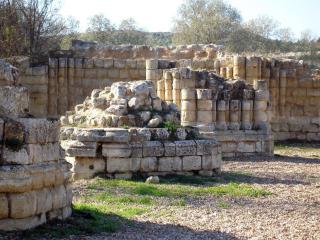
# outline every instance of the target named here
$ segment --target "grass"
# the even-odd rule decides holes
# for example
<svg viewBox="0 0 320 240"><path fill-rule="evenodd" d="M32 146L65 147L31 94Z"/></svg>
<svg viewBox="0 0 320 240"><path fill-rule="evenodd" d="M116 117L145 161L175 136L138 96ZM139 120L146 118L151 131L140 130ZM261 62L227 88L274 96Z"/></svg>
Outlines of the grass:
<svg viewBox="0 0 320 240"><path fill-rule="evenodd" d="M241 184L234 181L238 178L247 176L244 174L231 174L225 173L220 177L212 178L208 177L186 176L180 176L160 177L160 184L150 184L146 183L141 179L135 180L123 180L96 178L88 182L81 189L81 193L76 196L73 203L73 216L65 221L56 221L37 228L35 230L16 233L12 233L14 237L8 239L37 239L64 238L70 236L89 235L114 232L119 230L124 226L129 226L133 225L135 217L144 214L151 215L156 213L155 217L160 214L157 210L155 213L153 207L160 206L164 206L181 208L187 205L191 200L201 197L212 196L247 197L261 197L271 194L263 189L253 187L247 184ZM216 207L226 209L230 207L230 204L218 199Z"/></svg>
<svg viewBox="0 0 320 240"><path fill-rule="evenodd" d="M315 143L295 142L281 142L279 143L275 143L275 151L274 149L275 154L280 155L294 156L313 157L320 157L320 145L319 143Z"/></svg>

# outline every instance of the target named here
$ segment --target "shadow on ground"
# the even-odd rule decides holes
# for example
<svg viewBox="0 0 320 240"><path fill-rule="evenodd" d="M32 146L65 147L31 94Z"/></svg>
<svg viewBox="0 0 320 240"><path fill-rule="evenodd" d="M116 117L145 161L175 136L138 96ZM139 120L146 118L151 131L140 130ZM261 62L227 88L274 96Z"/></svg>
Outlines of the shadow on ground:
<svg viewBox="0 0 320 240"><path fill-rule="evenodd" d="M107 214L94 210L88 210L82 211L74 210L73 216L64 221L55 221L51 222L32 230L6 233L0 231L0 240L19 240L46 239L92 239L96 240L109 239L123 239L127 240L134 239L147 239L151 240L162 239L177 239L177 240L181 239L185 240L190 239L227 239L236 240L237 238L230 234L218 231L196 231L190 228L182 226L169 224L158 224L150 222L142 222L131 220L112 214Z"/></svg>

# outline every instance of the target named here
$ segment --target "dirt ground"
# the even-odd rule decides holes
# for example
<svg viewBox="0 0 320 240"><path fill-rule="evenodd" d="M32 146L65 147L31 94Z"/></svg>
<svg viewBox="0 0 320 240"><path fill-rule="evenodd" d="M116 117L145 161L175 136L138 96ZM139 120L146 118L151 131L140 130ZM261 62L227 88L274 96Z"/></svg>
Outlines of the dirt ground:
<svg viewBox="0 0 320 240"><path fill-rule="evenodd" d="M248 177L243 177L238 181L262 188L273 193L268 196L257 198L207 197L188 201L184 207L154 206L153 213L145 214L134 218L134 224L116 233L87 237L83 239L206 239L320 239L320 145L314 145L307 148L294 147L278 147L275 152L275 157L245 158L225 162L222 171L238 173L247 173ZM223 207L216 204L223 202Z"/></svg>

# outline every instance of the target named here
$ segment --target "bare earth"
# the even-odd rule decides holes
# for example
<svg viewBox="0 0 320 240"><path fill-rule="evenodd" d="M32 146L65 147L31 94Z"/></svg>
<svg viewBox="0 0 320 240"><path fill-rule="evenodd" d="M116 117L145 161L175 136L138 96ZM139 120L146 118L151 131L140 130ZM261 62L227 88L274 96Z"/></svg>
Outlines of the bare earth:
<svg viewBox="0 0 320 240"><path fill-rule="evenodd" d="M270 191L272 195L256 198L208 197L187 201L187 205L182 207L166 206L154 206L154 212L134 217L134 225L121 229L118 233L87 237L81 239L212 239L320 239L320 146L316 145L313 149L304 150L292 148L277 148L275 157L271 158L266 157L257 159L249 158L224 162L223 171L251 174L240 181ZM228 203L223 207L219 206L219 202Z"/></svg>

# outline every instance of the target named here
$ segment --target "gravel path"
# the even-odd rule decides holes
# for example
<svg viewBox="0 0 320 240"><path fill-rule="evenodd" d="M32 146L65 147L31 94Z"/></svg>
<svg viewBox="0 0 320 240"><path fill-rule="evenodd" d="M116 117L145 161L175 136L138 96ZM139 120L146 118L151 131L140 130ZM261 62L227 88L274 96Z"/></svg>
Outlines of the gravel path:
<svg viewBox="0 0 320 240"><path fill-rule="evenodd" d="M320 150L316 148L316 152L303 152L298 153L300 157L291 149L290 151L282 150L275 153L290 156L276 156L272 158L267 157L256 159L252 158L240 159L225 162L222 171L249 173L250 177L240 178L242 182L270 191L273 195L257 198L208 197L188 201L185 207L155 206L152 214L146 214L135 218L135 224L116 233L89 237L82 239L203 239L309 239L320 239L320 160L319 156ZM222 200L225 204L225 209L216 205Z"/></svg>

